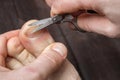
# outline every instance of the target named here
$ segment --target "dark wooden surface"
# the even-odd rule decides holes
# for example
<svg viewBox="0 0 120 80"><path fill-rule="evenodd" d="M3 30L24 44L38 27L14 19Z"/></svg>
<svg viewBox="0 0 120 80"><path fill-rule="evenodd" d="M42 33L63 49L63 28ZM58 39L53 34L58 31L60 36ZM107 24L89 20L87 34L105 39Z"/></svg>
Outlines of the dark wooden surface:
<svg viewBox="0 0 120 80"><path fill-rule="evenodd" d="M82 33L75 31L70 30L68 26L70 25L66 23L65 24L59 25L54 25L48 28L51 34L57 42L58 41L64 43L68 48L69 52L68 57L69 59L74 65L78 71L80 75L81 75L83 80L120 80L120 39L112 39L106 38L106 37L91 33ZM0 0L0 33L6 32L7 31L16 29L21 28L21 27L24 23L25 22L31 19L40 19L44 18L49 17L49 9L45 3L44 0Z"/></svg>

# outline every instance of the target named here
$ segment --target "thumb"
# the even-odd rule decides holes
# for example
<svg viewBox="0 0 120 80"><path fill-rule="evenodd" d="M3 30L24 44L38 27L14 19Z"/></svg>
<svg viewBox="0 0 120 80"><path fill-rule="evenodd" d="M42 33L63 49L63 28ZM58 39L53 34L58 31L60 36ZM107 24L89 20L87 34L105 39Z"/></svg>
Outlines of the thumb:
<svg viewBox="0 0 120 80"><path fill-rule="evenodd" d="M32 63L28 66L27 65L27 70L29 70L33 72L36 72L36 75L42 77L40 78L44 79L54 72L62 63L65 59L67 55L67 50L65 46L63 44L59 43L53 43L46 48L44 50L38 58Z"/></svg>
<svg viewBox="0 0 120 80"><path fill-rule="evenodd" d="M51 15L53 15L65 13L71 13L81 10L89 10L87 9L91 10L95 9L93 10L98 10L99 9L100 1L98 0L54 0L50 2L52 3L52 4L51 8L52 6L51 11ZM50 0L47 1L49 2Z"/></svg>
<svg viewBox="0 0 120 80"><path fill-rule="evenodd" d="M53 2L56 0L45 0L49 7L50 6L51 7Z"/></svg>
<svg viewBox="0 0 120 80"><path fill-rule="evenodd" d="M119 27L118 27L114 24L107 18L106 17L95 14L91 14L85 13L87 14L83 14L78 17L78 23L79 27L89 32L93 32L107 36L113 38L113 37L117 37L120 33L119 31Z"/></svg>

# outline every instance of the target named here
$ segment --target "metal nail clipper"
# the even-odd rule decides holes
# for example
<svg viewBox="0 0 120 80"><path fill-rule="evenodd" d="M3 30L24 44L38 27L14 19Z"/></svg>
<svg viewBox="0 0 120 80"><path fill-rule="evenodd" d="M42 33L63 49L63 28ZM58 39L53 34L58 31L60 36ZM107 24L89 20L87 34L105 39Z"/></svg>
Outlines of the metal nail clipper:
<svg viewBox="0 0 120 80"><path fill-rule="evenodd" d="M57 15L53 17L48 18L40 20L29 25L30 26L35 26L35 27L32 33L36 32L51 25L54 24L60 24L65 22L69 22L73 24L75 28L75 30L82 32L86 32L84 30L80 29L78 25L77 24L77 18L76 18L69 14L65 14L67 15Z"/></svg>

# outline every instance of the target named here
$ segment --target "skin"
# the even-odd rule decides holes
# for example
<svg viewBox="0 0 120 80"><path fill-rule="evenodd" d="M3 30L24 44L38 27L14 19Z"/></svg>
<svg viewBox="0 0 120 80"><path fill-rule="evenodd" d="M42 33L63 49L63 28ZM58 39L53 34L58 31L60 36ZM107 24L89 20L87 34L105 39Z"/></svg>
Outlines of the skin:
<svg viewBox="0 0 120 80"><path fill-rule="evenodd" d="M51 14L52 16L58 14L68 13L72 13L77 12L81 10L92 10L96 12L97 12L97 14L83 13L78 16L78 21L77 21L80 28L89 32L93 32L107 36L112 38L119 37L120 37L120 21L119 23L120 19L120 0L70 0L72 1L68 0L46 0L47 4L51 7Z"/></svg>
<svg viewBox="0 0 120 80"><path fill-rule="evenodd" d="M65 46L61 43L55 42L54 41L50 34L49 34L47 30L44 29L33 34L31 34L31 30L32 31L34 27L28 25L36 21L37 20L31 20L24 24L21 30L18 30L5 33L1 35L0 36L0 49L1 47L0 56L0 79L3 80L48 80L46 79L55 80L80 80L80 78L77 72L71 63L67 60L66 59L67 54L67 50Z"/></svg>

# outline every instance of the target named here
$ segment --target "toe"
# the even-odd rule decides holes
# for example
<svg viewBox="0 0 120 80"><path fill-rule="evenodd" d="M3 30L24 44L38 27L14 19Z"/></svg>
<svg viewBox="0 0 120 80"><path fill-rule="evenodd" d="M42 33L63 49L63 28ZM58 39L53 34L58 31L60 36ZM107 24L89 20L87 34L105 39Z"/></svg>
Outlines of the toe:
<svg viewBox="0 0 120 80"><path fill-rule="evenodd" d="M17 69L18 69L24 66L24 65L17 60L13 58L9 57L7 57L6 62L6 67L12 70Z"/></svg>
<svg viewBox="0 0 120 80"><path fill-rule="evenodd" d="M43 29L37 32L33 33L31 33L33 29L34 31L34 26L29 26L29 24L30 24L36 21L37 20L30 20L32 21L28 21L28 22L24 24L19 36L22 43L25 47L26 49L32 53L33 53L33 55L37 56L41 53L39 52L42 52L45 48L46 47L55 41L53 39L46 29Z"/></svg>
<svg viewBox="0 0 120 80"><path fill-rule="evenodd" d="M8 42L7 46L8 50L8 54L11 58L12 57L16 59L23 64L26 65L32 62L35 58L32 54L27 51L20 42L19 38L18 37L15 37L11 38Z"/></svg>

